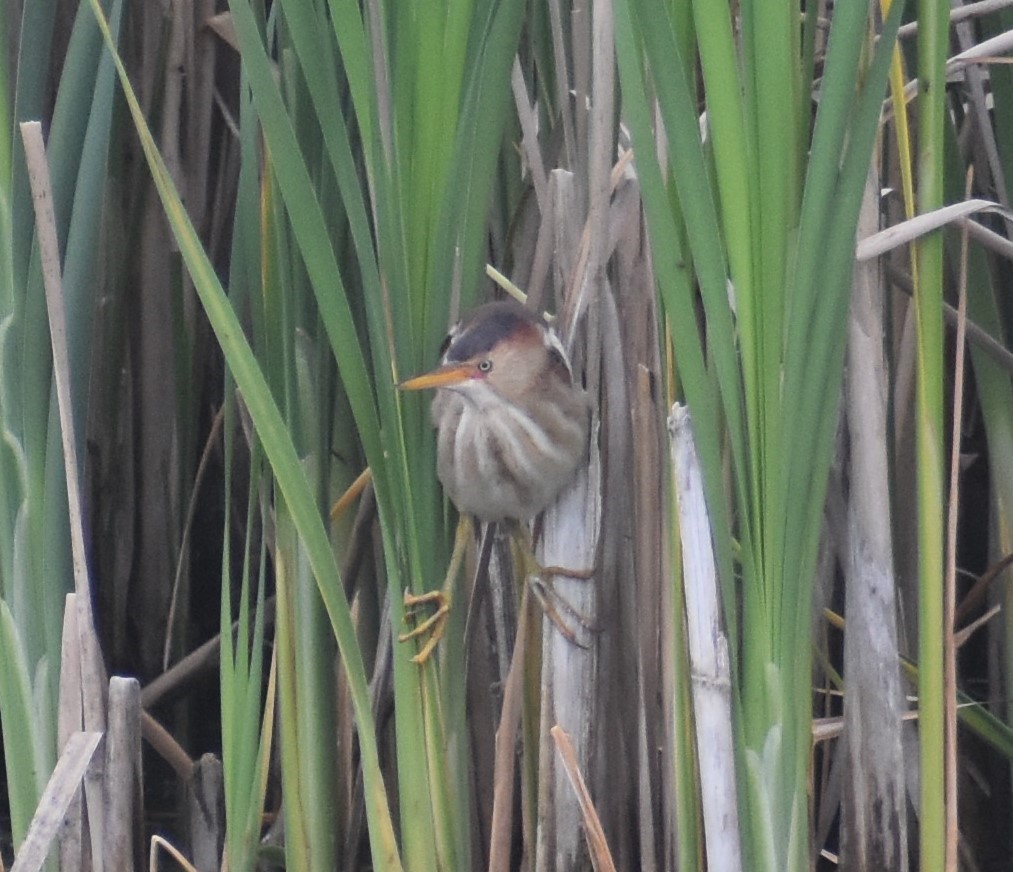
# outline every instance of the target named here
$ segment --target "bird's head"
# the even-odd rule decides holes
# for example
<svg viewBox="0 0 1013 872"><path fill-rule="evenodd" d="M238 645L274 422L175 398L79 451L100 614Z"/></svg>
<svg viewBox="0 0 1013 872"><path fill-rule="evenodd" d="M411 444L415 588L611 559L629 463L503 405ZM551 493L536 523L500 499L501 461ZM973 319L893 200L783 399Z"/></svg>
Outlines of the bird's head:
<svg viewBox="0 0 1013 872"><path fill-rule="evenodd" d="M441 350L441 364L434 370L401 383L400 390L420 390L430 388L442 388L454 391L483 406L486 401L520 403L552 389L555 384L572 385L572 373L564 349L555 334L536 313L513 301L507 300L483 305L461 320L449 333Z"/></svg>

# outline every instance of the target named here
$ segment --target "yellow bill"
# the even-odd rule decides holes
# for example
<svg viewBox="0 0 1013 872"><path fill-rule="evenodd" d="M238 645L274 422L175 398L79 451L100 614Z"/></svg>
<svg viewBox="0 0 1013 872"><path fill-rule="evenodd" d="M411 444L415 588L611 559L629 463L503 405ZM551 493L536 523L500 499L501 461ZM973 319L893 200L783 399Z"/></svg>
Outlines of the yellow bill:
<svg viewBox="0 0 1013 872"><path fill-rule="evenodd" d="M440 367L428 373L417 376L401 383L397 386L399 390L412 391L452 386L463 382L470 378L474 370L474 366L466 364L449 364Z"/></svg>

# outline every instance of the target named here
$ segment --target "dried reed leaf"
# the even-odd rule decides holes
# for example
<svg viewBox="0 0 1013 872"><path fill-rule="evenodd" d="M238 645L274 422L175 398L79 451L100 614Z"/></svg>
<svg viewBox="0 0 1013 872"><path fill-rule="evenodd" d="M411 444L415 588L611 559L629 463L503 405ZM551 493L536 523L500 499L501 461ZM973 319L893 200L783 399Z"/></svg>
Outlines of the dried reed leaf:
<svg viewBox="0 0 1013 872"><path fill-rule="evenodd" d="M91 611L91 604L94 593L89 576L85 544L83 506L81 496L81 467L77 453L74 412L71 401L70 372L66 316L60 269L60 251L53 208L53 193L40 122L25 122L20 125L35 208L36 226L45 287L53 358L53 378L56 385L66 477L68 507L77 607L80 611L78 626L83 657L81 665L85 711L85 724L88 729L99 730L104 726L103 700L105 695L105 674Z"/></svg>
<svg viewBox="0 0 1013 872"><path fill-rule="evenodd" d="M47 857L53 840L61 826L67 809L78 790L102 738L102 733L78 731L70 737L45 788L25 839L10 872L36 872L41 869Z"/></svg>
<svg viewBox="0 0 1013 872"><path fill-rule="evenodd" d="M159 861L159 849L167 853L187 872L198 872L198 870L184 857L182 853L163 837L154 834L151 840L151 844L149 858L149 868L150 872L159 872L161 867Z"/></svg>
<svg viewBox="0 0 1013 872"><path fill-rule="evenodd" d="M856 259L861 262L874 258L933 231L973 214L984 212L1001 214L1013 220L1013 213L995 202L981 199L972 199L943 207L907 220L865 238L858 243L855 253Z"/></svg>
<svg viewBox="0 0 1013 872"><path fill-rule="evenodd" d="M528 649L527 641L530 630L529 585L524 585L514 652L505 686L500 720L496 733L493 813L491 822L489 872L507 872L510 868L510 853L513 824L513 805L517 732L520 725L523 694L524 657Z"/></svg>
<svg viewBox="0 0 1013 872"><path fill-rule="evenodd" d="M578 765L573 745L567 733L557 724L552 727L550 731L566 773L575 793L583 815L584 831L595 872L615 872L615 866L600 821Z"/></svg>

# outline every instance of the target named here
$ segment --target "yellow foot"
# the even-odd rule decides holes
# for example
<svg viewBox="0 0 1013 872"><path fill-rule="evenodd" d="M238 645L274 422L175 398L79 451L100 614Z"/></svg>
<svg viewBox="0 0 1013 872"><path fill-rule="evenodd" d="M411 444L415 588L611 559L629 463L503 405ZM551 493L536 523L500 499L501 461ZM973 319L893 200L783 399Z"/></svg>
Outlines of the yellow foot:
<svg viewBox="0 0 1013 872"><path fill-rule="evenodd" d="M407 621L414 623L418 609L433 604L437 605L434 613L407 632L399 635L399 642L403 643L429 633L429 637L419 652L411 658L414 663L422 666L429 658L444 634L450 609L450 598L441 589L418 595L414 595L406 591L404 597L405 617Z"/></svg>
<svg viewBox="0 0 1013 872"><path fill-rule="evenodd" d="M575 570L552 566L550 567L537 567L527 577L528 582L544 613L560 633L572 644L583 649L590 647L578 638L576 631L565 622L556 603L573 617L580 626L590 633L597 633L599 629L592 620L578 610L564 597L556 591L551 581L555 576L563 576L581 580L589 580L594 576L594 570Z"/></svg>

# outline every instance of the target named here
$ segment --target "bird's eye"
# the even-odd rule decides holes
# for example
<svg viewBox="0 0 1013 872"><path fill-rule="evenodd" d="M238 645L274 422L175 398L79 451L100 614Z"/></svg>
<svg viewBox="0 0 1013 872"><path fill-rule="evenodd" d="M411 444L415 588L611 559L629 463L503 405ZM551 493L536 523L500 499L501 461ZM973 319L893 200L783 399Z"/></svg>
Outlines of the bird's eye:
<svg viewBox="0 0 1013 872"><path fill-rule="evenodd" d="M492 368L492 361L488 359L484 359L478 364L478 368L480 372L484 373L488 373Z"/></svg>

